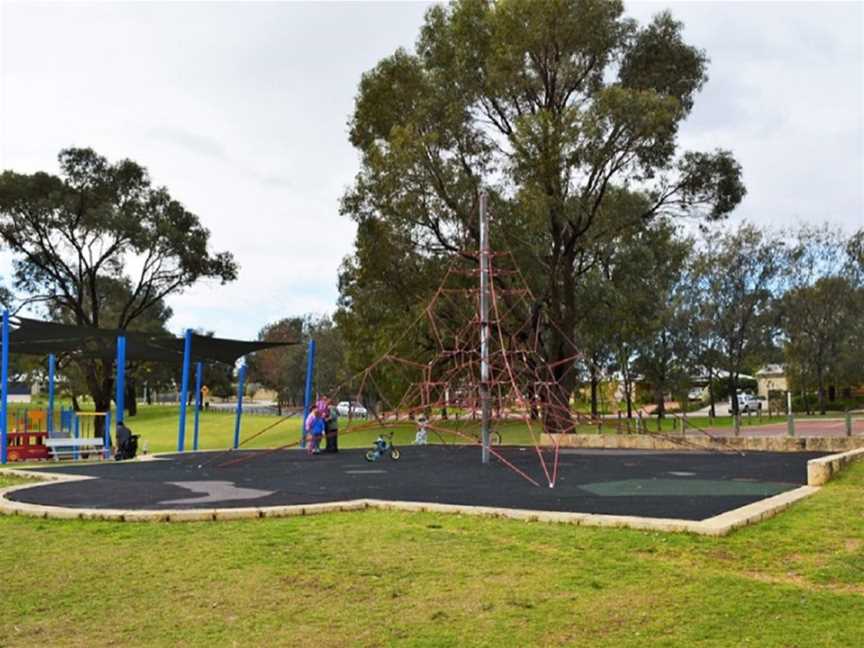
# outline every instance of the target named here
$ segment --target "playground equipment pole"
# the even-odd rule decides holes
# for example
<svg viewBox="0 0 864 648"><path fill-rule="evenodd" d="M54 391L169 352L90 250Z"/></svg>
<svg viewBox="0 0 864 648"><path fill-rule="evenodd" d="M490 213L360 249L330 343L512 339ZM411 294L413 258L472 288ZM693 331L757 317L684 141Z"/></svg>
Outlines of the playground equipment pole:
<svg viewBox="0 0 864 648"><path fill-rule="evenodd" d="M111 416L110 406L106 413L104 423L103 455L104 459L109 459L111 452L110 438Z"/></svg>
<svg viewBox="0 0 864 648"><path fill-rule="evenodd" d="M118 336L117 341L116 373L115 390L115 402L117 410L116 423L118 426L124 421L125 403L125 368L126 346L126 340L125 336Z"/></svg>
<svg viewBox="0 0 864 648"><path fill-rule="evenodd" d="M314 340L310 340L308 344L307 353L307 363L304 396L303 416L301 422L301 428L300 432L301 436L300 447L304 449L306 445L305 422L312 404L312 393L314 369L316 348L316 344Z"/></svg>
<svg viewBox="0 0 864 648"><path fill-rule="evenodd" d="M8 376L9 352L9 314L8 309L4 309L2 319L2 337L0 337L2 344L2 372L2 386L0 386L0 418L2 418L2 423L0 423L0 463L6 464L8 459L7 453L8 449Z"/></svg>
<svg viewBox="0 0 864 648"><path fill-rule="evenodd" d="M115 384L116 425L118 428L123 424L125 417L125 375L126 353L126 339L124 335L120 335L117 339L116 376ZM104 438L106 453L110 448L110 431L109 427L110 417L110 407L104 423Z"/></svg>
<svg viewBox="0 0 864 648"><path fill-rule="evenodd" d="M237 405L235 422L234 439L233 448L236 449L239 447L240 427L242 413L243 393L247 368L245 362L240 366L238 374L238 382Z"/></svg>
<svg viewBox="0 0 864 648"><path fill-rule="evenodd" d="M190 362L192 337L192 330L187 328L184 338L184 351L181 383L180 406L180 410L178 430L178 442L177 447L179 453L185 450L186 403L188 395Z"/></svg>
<svg viewBox="0 0 864 648"><path fill-rule="evenodd" d="M480 281L481 373L480 393L481 401L482 461L485 464L489 463L490 456L489 446L491 414L491 406L489 386L489 339L490 335L489 324L490 279L489 274L489 240L487 208L487 196L486 192L481 192L479 209L480 221Z"/></svg>
<svg viewBox="0 0 864 648"><path fill-rule="evenodd" d="M49 436L50 437L53 432L53 414L54 408L55 386L56 358L55 354L49 354L48 361L48 369L49 373L48 384L48 408L46 424L46 430Z"/></svg>
<svg viewBox="0 0 864 648"><path fill-rule="evenodd" d="M196 362L196 392L195 405L194 422L193 445L193 450L197 451L199 442L199 423L200 413L202 406L202 396L203 362Z"/></svg>

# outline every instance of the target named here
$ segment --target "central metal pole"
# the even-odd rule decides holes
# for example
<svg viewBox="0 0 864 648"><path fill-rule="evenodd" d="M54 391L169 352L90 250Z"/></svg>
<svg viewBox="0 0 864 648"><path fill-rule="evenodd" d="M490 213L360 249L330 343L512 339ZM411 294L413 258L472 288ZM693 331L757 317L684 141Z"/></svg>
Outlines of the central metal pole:
<svg viewBox="0 0 864 648"><path fill-rule="evenodd" d="M489 327L490 278L489 247L489 234L487 208L487 196L485 192L481 192L479 209L480 219L480 330L481 381L480 386L481 409L482 463L487 464L490 458L490 435L491 417L489 347L490 332Z"/></svg>

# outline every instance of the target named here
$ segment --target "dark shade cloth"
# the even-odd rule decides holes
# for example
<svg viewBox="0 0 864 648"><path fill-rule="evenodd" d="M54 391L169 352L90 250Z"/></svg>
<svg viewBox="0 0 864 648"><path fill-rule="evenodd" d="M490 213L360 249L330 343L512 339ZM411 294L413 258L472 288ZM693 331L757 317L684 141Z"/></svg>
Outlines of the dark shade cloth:
<svg viewBox="0 0 864 648"><path fill-rule="evenodd" d="M66 354L82 358L113 358L116 354L117 337L123 335L126 339L126 359L133 361L182 362L185 338L181 338L117 329L101 329L79 325L48 322L21 317L17 317L13 320L9 338L9 352L31 355ZM232 365L239 358L253 352L276 347L291 345L299 342L273 342L245 341L204 336L193 333L191 344L191 361L214 361Z"/></svg>

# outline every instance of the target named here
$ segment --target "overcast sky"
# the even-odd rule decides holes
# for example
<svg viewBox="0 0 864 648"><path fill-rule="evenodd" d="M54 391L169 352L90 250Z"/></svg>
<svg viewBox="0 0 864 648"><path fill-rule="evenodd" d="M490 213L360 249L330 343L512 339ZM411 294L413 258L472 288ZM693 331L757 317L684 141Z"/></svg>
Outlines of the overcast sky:
<svg viewBox="0 0 864 648"><path fill-rule="evenodd" d="M333 312L339 263L352 250L354 223L338 214L338 200L358 169L358 156L347 141L347 123L361 74L400 46L412 47L428 3L40 3L0 1L0 169L57 172L56 154L66 146L89 146L113 160L126 156L148 167L156 184L164 185L211 229L214 250L232 250L241 267L239 280L228 286L202 285L169 300L175 312L171 328L204 327L222 336L254 337L263 324L291 314ZM628 13L643 22L667 6L686 26L686 39L708 52L710 78L681 134L682 147L696 149L731 148L743 166L748 195L734 216L772 225L828 221L850 230L864 224L864 7L863 3L627 2ZM0 274L9 279L9 255L0 253Z"/></svg>

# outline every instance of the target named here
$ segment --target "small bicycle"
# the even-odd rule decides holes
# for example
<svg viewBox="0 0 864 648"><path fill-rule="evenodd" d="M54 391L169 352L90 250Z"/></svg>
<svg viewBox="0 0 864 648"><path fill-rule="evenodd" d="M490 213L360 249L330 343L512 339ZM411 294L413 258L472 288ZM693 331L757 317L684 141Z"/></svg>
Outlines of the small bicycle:
<svg viewBox="0 0 864 648"><path fill-rule="evenodd" d="M386 435L380 435L375 441L372 449L368 451L365 455L366 460L370 462L377 461L388 453L392 460L399 460L400 456L400 451L394 446L392 441L394 432Z"/></svg>

